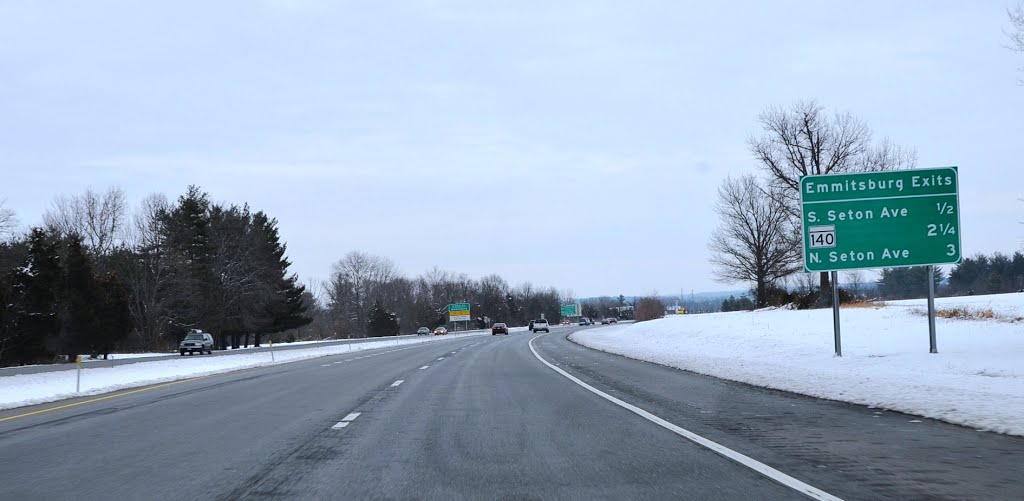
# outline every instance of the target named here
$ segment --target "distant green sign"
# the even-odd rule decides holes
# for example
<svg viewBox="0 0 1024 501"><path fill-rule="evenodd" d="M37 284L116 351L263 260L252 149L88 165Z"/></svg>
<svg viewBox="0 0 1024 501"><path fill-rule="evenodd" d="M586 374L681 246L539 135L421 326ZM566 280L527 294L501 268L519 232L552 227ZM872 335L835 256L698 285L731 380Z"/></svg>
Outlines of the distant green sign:
<svg viewBox="0 0 1024 501"><path fill-rule="evenodd" d="M455 303L448 306L449 316L449 321L453 322L462 321L469 321L471 318L470 307L470 303Z"/></svg>
<svg viewBox="0 0 1024 501"><path fill-rule="evenodd" d="M578 304L571 304L567 305L561 305L561 316L566 317L573 317L580 316Z"/></svg>
<svg viewBox="0 0 1024 501"><path fill-rule="evenodd" d="M961 256L958 187L958 172L956 167L830 175L814 175L801 178L800 187L803 224L804 264L806 272L815 272L873 268L917 266L960 263Z"/></svg>

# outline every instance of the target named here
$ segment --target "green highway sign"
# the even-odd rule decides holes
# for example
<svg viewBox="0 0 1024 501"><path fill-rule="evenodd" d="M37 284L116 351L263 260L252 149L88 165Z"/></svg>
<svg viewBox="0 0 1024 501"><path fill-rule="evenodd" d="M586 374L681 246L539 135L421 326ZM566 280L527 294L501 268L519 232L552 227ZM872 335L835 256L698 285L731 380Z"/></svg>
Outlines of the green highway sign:
<svg viewBox="0 0 1024 501"><path fill-rule="evenodd" d="M471 320L470 307L470 303L453 303L448 306L449 316L449 321L454 322Z"/></svg>
<svg viewBox="0 0 1024 501"><path fill-rule="evenodd" d="M800 188L803 224L804 267L806 272L819 272L871 268L883 268L960 263L961 256L957 167L925 169L805 176L800 179Z"/></svg>
<svg viewBox="0 0 1024 501"><path fill-rule="evenodd" d="M573 317L580 316L579 311L579 304L570 304L566 305L561 305L561 316L566 317Z"/></svg>

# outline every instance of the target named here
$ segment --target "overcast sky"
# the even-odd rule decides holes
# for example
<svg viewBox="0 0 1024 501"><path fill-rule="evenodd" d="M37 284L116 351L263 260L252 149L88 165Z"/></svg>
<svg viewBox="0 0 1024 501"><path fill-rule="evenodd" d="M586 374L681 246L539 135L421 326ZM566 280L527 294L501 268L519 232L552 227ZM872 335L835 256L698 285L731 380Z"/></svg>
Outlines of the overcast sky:
<svg viewBox="0 0 1024 501"><path fill-rule="evenodd" d="M446 1L348 2L304 0L217 2L0 2L0 196L25 225L37 224L55 196L118 185L134 203L153 191L176 199L190 183L199 185L217 201L245 202L278 218L296 272L303 278L326 279L332 263L352 249L390 257L409 276L433 267L573 289L580 296L737 289L712 281L706 242L717 221L712 210L717 187L725 177L755 170L746 140L759 132L756 116L767 107L813 98L830 110L851 111L882 137L917 149L920 167L960 165L963 254L1017 251L1024 237L1024 148L1024 55L1007 50L1007 1L605 2Z"/></svg>

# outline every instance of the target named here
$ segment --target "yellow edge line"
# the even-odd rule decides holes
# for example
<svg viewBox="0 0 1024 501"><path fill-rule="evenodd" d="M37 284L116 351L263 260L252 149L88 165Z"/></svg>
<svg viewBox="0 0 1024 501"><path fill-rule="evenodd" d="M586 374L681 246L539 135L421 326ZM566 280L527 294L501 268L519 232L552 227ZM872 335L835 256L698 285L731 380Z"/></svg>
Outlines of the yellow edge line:
<svg viewBox="0 0 1024 501"><path fill-rule="evenodd" d="M0 423L16 419L74 407L143 392L188 382L224 374L213 374L163 383L147 387L104 396L87 400L48 408L21 414L0 418Z"/></svg>

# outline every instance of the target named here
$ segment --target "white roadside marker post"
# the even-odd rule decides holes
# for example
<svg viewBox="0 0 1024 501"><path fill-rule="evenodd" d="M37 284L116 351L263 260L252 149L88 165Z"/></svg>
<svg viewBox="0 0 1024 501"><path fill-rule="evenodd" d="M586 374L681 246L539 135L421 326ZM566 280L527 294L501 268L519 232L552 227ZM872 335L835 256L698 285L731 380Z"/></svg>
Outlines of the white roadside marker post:
<svg viewBox="0 0 1024 501"><path fill-rule="evenodd" d="M269 340L270 352L272 360L273 363L275 360L275 358L273 348L273 341L271 340Z"/></svg>
<svg viewBox="0 0 1024 501"><path fill-rule="evenodd" d="M81 378L82 360L82 356L78 355L76 359L77 370L76 381L76 393L80 393L80 382Z"/></svg>

